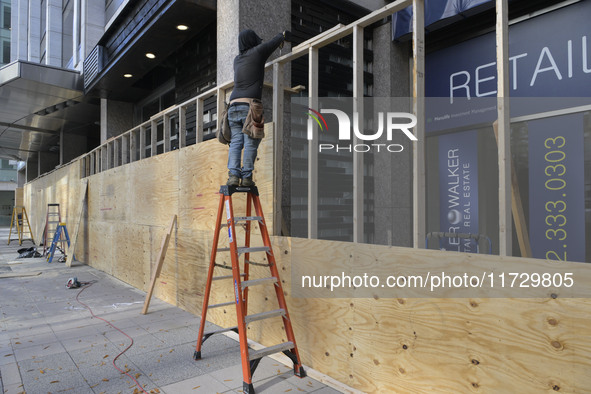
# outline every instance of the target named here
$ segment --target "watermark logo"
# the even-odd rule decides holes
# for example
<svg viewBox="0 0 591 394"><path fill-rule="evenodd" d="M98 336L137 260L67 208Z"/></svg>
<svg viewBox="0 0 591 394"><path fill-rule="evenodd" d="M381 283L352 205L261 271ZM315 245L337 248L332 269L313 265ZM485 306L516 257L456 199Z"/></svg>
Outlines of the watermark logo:
<svg viewBox="0 0 591 394"><path fill-rule="evenodd" d="M395 132L402 132L410 141L417 141L417 137L409 130L417 125L417 119L415 115L409 113L399 112L379 112L377 117L378 119L378 130L370 134L365 134L365 130L360 130L359 112L353 112L353 123L346 112L336 109L322 109L318 111L308 108L312 113L306 114L317 122L321 130L328 130L327 122L321 114L331 114L337 117L338 123L338 133L339 141L351 141L354 135L357 140L366 141L374 141L380 139L385 131L387 141L392 141ZM373 151L387 151L393 153L400 152L404 149L401 144L367 143L350 144L346 145L340 144L331 144L323 143L319 145L319 152L332 150L337 152L342 151L363 153ZM307 139L313 140L313 128L308 126Z"/></svg>
<svg viewBox="0 0 591 394"><path fill-rule="evenodd" d="M327 132L328 131L328 127L325 118L317 111L311 108L307 108L314 113L309 112L305 114L307 115L316 121L319 126L321 131L324 131L325 128ZM310 134L308 136L308 140L312 139ZM322 122L321 124L320 120L321 118ZM311 129L310 131L309 133L311 133Z"/></svg>

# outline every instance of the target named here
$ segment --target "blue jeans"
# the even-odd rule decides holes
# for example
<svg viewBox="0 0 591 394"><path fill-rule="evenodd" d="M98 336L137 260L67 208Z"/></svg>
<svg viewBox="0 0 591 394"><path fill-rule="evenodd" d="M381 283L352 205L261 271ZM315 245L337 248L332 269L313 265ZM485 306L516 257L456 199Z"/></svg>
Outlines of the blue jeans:
<svg viewBox="0 0 591 394"><path fill-rule="evenodd" d="M231 131L231 140L229 150L228 164L229 176L233 175L242 178L252 177L252 173L254 169L254 163L256 159L258 147L261 140L252 138L242 132L243 126L249 111L249 105L246 103L239 103L230 106L228 113L228 118ZM242 149L244 148L244 155L241 166Z"/></svg>

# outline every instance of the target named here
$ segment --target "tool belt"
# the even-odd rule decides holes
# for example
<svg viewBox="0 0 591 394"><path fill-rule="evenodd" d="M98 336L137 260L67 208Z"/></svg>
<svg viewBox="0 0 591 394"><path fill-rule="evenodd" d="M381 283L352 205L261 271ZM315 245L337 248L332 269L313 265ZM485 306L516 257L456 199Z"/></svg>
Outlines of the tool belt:
<svg viewBox="0 0 591 394"><path fill-rule="evenodd" d="M252 138L258 139L262 139L264 136L264 109L261 100L257 99L249 98L238 98L230 101L230 105L237 103L249 103L249 111L246 118L242 131L246 134Z"/></svg>

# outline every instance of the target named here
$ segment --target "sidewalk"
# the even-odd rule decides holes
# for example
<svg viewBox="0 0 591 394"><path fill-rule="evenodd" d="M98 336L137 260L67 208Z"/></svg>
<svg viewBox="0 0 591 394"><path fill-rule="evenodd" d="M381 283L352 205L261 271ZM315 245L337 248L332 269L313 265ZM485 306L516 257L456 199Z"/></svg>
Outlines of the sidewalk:
<svg viewBox="0 0 591 394"><path fill-rule="evenodd" d="M204 345L204 359L197 361L192 360L200 318L153 297L148 315L141 315L145 293L103 272L75 262L72 268L68 268L62 263L46 263L44 258L17 259L16 249L33 246L30 241L25 241L21 247L16 240L7 246L8 229L3 227L0 231L0 389L6 394L66 393L81 394L137 393L141 392L129 377L118 372L112 365L113 358L130 344L130 339L99 319L92 318L88 310L76 301L80 289L68 289L64 286L69 278L75 276L81 281L94 283L80 294L79 300L90 306L95 314L109 321L134 339L134 344L126 353L117 359L117 365L138 380L148 393L242 393L242 376L239 343L223 335L212 336ZM253 378L256 393L270 393L297 392L327 394L340 392L308 377L303 379L294 376L292 369L266 356L259 365Z"/></svg>

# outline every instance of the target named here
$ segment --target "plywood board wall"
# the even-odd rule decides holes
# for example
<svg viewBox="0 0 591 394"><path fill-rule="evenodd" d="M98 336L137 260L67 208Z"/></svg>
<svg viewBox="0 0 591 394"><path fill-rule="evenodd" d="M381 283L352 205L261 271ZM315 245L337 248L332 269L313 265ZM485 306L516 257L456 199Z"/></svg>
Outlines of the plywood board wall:
<svg viewBox="0 0 591 394"><path fill-rule="evenodd" d="M587 299L545 298L541 299L391 298L297 298L292 296L291 269L300 260L320 267L330 259L355 255L403 269L412 265L450 257L449 253L347 243L279 237L271 237L303 363L360 390L371 393L478 392L538 392L542 391L585 392L591 385L591 302ZM147 290L162 239L172 214L178 214L178 224L173 232L161 275L156 285L155 296L196 314L200 312L220 186L226 179L227 148L214 140L126 165L89 177L88 208L83 217L76 253L78 258L142 290ZM73 220L79 198L79 166L74 163L26 185L24 197L36 235L42 228L47 202L60 203L67 222ZM272 213L272 134L269 129L260 149L255 175L267 219ZM286 339L279 320L252 323L248 327L249 338L270 346ZM249 293L249 311L254 312L276 309L276 301L264 286L254 286ZM208 314L209 320L223 326L235 326L235 307L213 309ZM211 303L230 301L233 294L230 282L215 281ZM498 258L499 269L514 267L525 260L516 258ZM205 342L203 357L215 357L215 350ZM251 276L266 276L265 268L252 267ZM236 196L234 204L239 215L244 202L242 196ZM218 262L229 261L228 256L220 255ZM220 242L227 242L227 236L222 235Z"/></svg>

